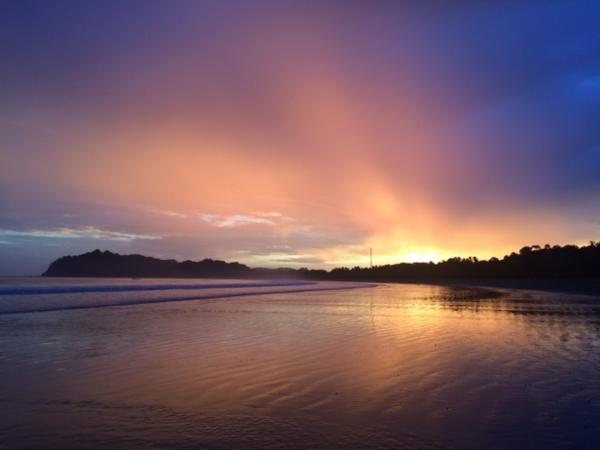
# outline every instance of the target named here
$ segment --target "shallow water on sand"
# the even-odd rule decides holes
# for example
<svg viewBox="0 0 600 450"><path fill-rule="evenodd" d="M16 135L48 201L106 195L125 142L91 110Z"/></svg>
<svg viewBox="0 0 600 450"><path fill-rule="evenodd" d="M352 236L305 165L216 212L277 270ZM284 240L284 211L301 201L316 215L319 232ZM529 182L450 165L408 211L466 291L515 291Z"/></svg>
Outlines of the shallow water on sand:
<svg viewBox="0 0 600 450"><path fill-rule="evenodd" d="M0 449L101 448L131 449L244 448L399 448L600 449L600 299L556 294L458 288L423 285L383 285L372 288L318 292L303 292L29 313L0 315Z"/></svg>

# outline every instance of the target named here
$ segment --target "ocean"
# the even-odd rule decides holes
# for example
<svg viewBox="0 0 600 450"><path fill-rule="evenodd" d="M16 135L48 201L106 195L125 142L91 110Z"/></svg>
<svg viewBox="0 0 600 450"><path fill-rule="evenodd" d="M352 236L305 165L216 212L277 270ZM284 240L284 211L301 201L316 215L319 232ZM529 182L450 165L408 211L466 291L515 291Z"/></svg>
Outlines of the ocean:
<svg viewBox="0 0 600 450"><path fill-rule="evenodd" d="M312 448L335 449L367 448L472 449L600 449L600 298L541 292L412 284L378 284L227 280L129 280L4 278L0 286L0 449L246 449Z"/></svg>

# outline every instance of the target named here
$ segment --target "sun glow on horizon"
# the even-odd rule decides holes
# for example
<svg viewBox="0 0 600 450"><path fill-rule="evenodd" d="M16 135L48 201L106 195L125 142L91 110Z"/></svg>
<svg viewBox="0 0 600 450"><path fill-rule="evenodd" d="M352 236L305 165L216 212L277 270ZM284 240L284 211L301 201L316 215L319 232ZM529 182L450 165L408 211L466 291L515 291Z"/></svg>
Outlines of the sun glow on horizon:
<svg viewBox="0 0 600 450"><path fill-rule="evenodd" d="M285 2L266 3L260 13L215 2L164 3L142 11L136 6L120 6L139 19L136 27L123 26L122 15L82 13L100 8L92 3L68 15L56 8L37 15L22 10L14 24L31 23L8 29L5 101L0 102L0 273L39 273L53 258L98 249L186 260L209 257L253 265L324 267L369 265L368 247L373 247L375 265L405 262L435 262L456 256L501 257L525 245L586 242L600 235L599 170L597 115L598 83L589 48L563 42L584 42L580 34L596 31L573 24L559 40L554 20L543 21L535 38L525 40L531 51L523 52L522 39L507 40L495 11L482 6L475 15L433 7L431 14L415 4L368 7L359 4L301 7ZM506 6L519 24L532 22L527 8ZM573 59L576 70L552 62ZM487 29L488 40L470 39ZM105 33L104 25L113 24L116 33ZM531 74L546 73L543 83ZM84 35L82 22L93 31Z"/></svg>

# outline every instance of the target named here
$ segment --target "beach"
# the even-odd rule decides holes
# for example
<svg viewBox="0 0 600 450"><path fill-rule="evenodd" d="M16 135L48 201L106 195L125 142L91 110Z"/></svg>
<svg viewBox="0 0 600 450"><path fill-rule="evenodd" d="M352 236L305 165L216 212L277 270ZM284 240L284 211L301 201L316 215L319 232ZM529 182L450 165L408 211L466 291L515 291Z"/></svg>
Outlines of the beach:
<svg viewBox="0 0 600 450"><path fill-rule="evenodd" d="M307 448L404 448L591 449L599 447L600 401L600 304L592 297L567 294L415 284L386 284L357 286L351 283L348 289L301 291L302 285L286 286L299 292L252 293L253 287L233 288L246 295L103 306L81 309L57 308L53 311L0 313L0 449L8 449ZM42 295L58 304L68 296L180 295L180 289L162 290L147 291L22 294ZM120 281L95 281L88 285L124 284ZM127 283L159 285L165 281L133 281Z"/></svg>

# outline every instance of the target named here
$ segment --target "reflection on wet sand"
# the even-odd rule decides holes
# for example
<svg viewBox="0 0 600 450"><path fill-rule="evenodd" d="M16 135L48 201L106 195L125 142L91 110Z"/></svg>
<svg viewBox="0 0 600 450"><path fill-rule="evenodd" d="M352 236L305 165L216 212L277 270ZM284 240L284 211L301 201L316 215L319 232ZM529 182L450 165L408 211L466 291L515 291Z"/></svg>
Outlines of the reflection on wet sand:
<svg viewBox="0 0 600 450"><path fill-rule="evenodd" d="M289 448L597 448L600 417L600 349L599 304L587 297L541 293L418 285L387 285L348 291L279 294L264 296L0 316L0 406L4 417L0 445L14 448Z"/></svg>

